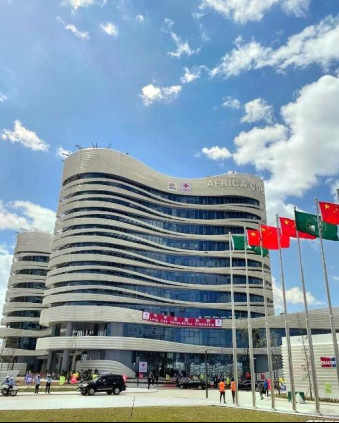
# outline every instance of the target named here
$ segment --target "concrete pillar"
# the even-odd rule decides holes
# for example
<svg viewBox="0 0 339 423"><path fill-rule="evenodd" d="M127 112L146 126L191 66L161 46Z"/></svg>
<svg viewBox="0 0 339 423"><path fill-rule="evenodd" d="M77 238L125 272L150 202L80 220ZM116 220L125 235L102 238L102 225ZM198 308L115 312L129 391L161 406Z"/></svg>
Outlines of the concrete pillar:
<svg viewBox="0 0 339 423"><path fill-rule="evenodd" d="M64 350L63 354L61 371L64 372L68 372L69 368L69 364L70 350L68 349L66 350ZM68 322L67 324L66 333L66 337L68 337L72 336L72 330L73 326L72 322Z"/></svg>
<svg viewBox="0 0 339 423"><path fill-rule="evenodd" d="M51 351L49 351L47 361L46 368L46 370L49 374L52 370L52 366L53 352Z"/></svg>

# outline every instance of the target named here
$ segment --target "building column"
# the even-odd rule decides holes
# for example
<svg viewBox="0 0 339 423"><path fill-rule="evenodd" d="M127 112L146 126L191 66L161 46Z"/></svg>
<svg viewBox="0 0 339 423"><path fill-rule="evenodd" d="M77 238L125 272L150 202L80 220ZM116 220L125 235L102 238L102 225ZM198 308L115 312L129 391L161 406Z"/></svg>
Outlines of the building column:
<svg viewBox="0 0 339 423"><path fill-rule="evenodd" d="M64 372L68 372L69 368L69 364L70 350L68 349L66 350L64 350L63 354L61 371ZM66 337L68 337L72 336L72 330L73 326L72 322L68 322L67 324L66 333Z"/></svg>
<svg viewBox="0 0 339 423"><path fill-rule="evenodd" d="M51 351L49 351L47 359L46 369L47 373L50 373L52 370L52 366L53 352Z"/></svg>

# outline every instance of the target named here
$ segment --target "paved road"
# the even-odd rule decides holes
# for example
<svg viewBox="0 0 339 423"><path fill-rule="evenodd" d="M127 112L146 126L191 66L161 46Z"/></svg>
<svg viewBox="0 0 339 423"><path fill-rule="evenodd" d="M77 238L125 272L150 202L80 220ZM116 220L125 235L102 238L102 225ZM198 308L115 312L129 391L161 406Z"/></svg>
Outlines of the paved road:
<svg viewBox="0 0 339 423"><path fill-rule="evenodd" d="M95 395L91 397L87 396L83 396L76 392L53 392L49 395L42 392L37 395L33 393L25 393L19 391L17 397L7 397L1 396L0 403L0 410L18 410L51 409L94 408L132 407L134 403L134 407L161 406L204 406L208 405L221 406L225 406L219 404L219 393L215 390L209 391L209 399L205 398L205 391L198 390L160 389L150 389L129 387L127 391L122 393L118 396L109 396L104 393ZM332 416L339 419L339 405L329 404L321 404L321 410L323 415ZM240 406L244 408L252 408L252 397L251 392L239 392ZM280 412L292 412L291 404L284 399L276 399L276 409ZM307 403L305 404L298 404L298 412L304 414L314 414L315 410L314 403ZM257 400L258 409L265 411L271 411L271 402L269 397L261 401L258 395ZM234 407L231 403L231 393L227 390L226 397L227 407Z"/></svg>

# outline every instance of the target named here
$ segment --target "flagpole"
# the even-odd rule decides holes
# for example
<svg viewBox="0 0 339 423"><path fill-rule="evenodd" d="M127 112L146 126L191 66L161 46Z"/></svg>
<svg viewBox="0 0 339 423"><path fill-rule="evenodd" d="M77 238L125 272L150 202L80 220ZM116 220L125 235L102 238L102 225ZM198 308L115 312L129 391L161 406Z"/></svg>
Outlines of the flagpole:
<svg viewBox="0 0 339 423"><path fill-rule="evenodd" d="M266 281L264 269L263 251L262 234L261 221L259 224L260 235L261 257L262 271L263 287L264 303L265 317L266 339L267 354L268 360L269 375L271 382L271 404L272 410L275 410L275 400L274 381L273 370L272 359L271 346L270 329L268 319L267 293L266 286Z"/></svg>
<svg viewBox="0 0 339 423"><path fill-rule="evenodd" d="M280 234L281 232L279 222L279 217L276 213L276 218L278 233L278 245L280 258L281 276L282 288L284 308L284 314L285 330L287 346L288 356L289 371L291 391L292 397L292 403L293 411L295 412L297 411L296 407L295 388L294 374L293 370L291 345L290 338L290 331L288 319L287 303L286 298L285 280L283 266L281 245L280 238Z"/></svg>
<svg viewBox="0 0 339 423"><path fill-rule="evenodd" d="M232 237L231 232L229 232L229 240L230 262L230 273L231 291L232 313L232 335L233 357L233 370L234 380L236 384L236 405L239 406L238 385L238 378L237 355L237 341L236 337L235 314L235 299L234 294L233 271L233 252L231 247L231 243Z"/></svg>
<svg viewBox="0 0 339 423"><path fill-rule="evenodd" d="M300 270L302 285L304 303L305 311L305 315L307 335L309 345L312 375L312 379L314 388L315 403L316 409L316 413L320 415L320 410L319 393L316 372L313 344L312 336L309 318L308 306L306 290L304 275L302 260L300 241L299 234L298 230L296 228L296 232L298 248ZM296 211L296 207L294 207L294 214Z"/></svg>
<svg viewBox="0 0 339 423"><path fill-rule="evenodd" d="M247 247L247 231L244 226L244 244L245 256L246 286L247 302L248 324L248 338L249 342L250 364L251 379L252 401L253 407L256 408L256 397L255 384L256 380L254 379L255 375L254 356L253 343L252 320L251 315L250 296L249 281L248 270Z"/></svg>
<svg viewBox="0 0 339 423"><path fill-rule="evenodd" d="M317 199L315 197L316 210L318 226L319 237L320 241L321 251L322 263L323 267L325 284L327 296L328 305L330 321L332 337L333 341L334 352L336 360L336 369L338 385L339 390L339 363L338 344L336 332L335 324L333 316L333 312L331 296L328 279L327 268L326 264L323 244L323 240L321 222L319 212L319 204Z"/></svg>

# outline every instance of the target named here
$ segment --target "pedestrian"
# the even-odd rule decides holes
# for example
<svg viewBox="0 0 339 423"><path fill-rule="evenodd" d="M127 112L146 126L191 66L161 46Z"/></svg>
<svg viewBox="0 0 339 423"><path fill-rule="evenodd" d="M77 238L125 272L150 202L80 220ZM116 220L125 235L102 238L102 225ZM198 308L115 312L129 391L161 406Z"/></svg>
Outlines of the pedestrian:
<svg viewBox="0 0 339 423"><path fill-rule="evenodd" d="M50 389L52 381L52 378L50 374L47 374L46 378L46 382L45 393L51 394L50 393Z"/></svg>
<svg viewBox="0 0 339 423"><path fill-rule="evenodd" d="M151 372L148 376L148 389L150 389L150 386L152 382L152 375Z"/></svg>
<svg viewBox="0 0 339 423"><path fill-rule="evenodd" d="M237 388L236 383L234 379L235 378L232 378L231 383L231 389L233 404L235 403L236 391Z"/></svg>
<svg viewBox="0 0 339 423"><path fill-rule="evenodd" d="M37 373L34 380L35 382L35 394L38 394L39 392L40 384L41 382L39 373L38 375Z"/></svg>
<svg viewBox="0 0 339 423"><path fill-rule="evenodd" d="M158 370L155 374L155 379L156 385L158 385L159 379L159 375Z"/></svg>
<svg viewBox="0 0 339 423"><path fill-rule="evenodd" d="M225 386L224 379L222 379L220 383L219 381L219 385L218 388L219 386L220 398L220 404L221 402L222 397L224 401L224 404L226 404L225 395Z"/></svg>
<svg viewBox="0 0 339 423"><path fill-rule="evenodd" d="M267 380L265 377L264 384L264 391L267 398L269 394L268 391L269 385Z"/></svg>
<svg viewBox="0 0 339 423"><path fill-rule="evenodd" d="M260 395L260 399L263 400L264 398L264 386L262 382L259 382L258 389Z"/></svg>

